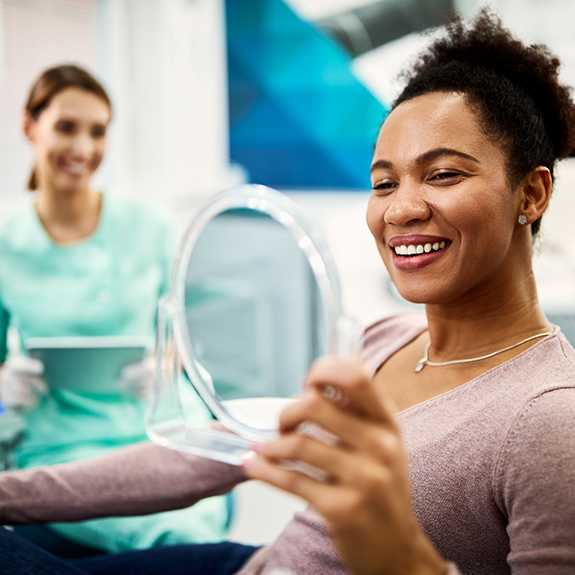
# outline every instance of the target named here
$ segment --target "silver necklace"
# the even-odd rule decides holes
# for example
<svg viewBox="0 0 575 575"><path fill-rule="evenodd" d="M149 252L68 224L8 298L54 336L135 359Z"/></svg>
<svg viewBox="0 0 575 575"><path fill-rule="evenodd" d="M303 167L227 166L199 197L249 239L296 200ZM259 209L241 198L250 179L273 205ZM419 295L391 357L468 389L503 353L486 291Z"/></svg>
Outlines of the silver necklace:
<svg viewBox="0 0 575 575"><path fill-rule="evenodd" d="M437 367L478 361L486 359L519 346L531 340L551 335L551 332L547 332L531 336L519 342L489 354L473 358L454 360L443 362L433 362L428 359L428 355L431 345L431 341L427 344L423 358L416 363L414 370L417 374L419 372L427 365L431 367Z"/></svg>

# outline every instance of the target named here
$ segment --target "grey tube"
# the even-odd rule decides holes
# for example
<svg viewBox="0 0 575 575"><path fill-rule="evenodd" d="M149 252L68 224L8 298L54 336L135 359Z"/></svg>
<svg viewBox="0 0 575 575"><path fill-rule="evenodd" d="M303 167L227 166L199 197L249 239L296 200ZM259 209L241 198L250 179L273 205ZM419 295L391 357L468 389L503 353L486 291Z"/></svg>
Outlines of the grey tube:
<svg viewBox="0 0 575 575"><path fill-rule="evenodd" d="M372 4L364 6L320 20L316 24L333 36L355 57L388 42L399 38L407 34L424 30L428 28L441 25L445 22L447 14L454 9L454 0L381 0Z"/></svg>

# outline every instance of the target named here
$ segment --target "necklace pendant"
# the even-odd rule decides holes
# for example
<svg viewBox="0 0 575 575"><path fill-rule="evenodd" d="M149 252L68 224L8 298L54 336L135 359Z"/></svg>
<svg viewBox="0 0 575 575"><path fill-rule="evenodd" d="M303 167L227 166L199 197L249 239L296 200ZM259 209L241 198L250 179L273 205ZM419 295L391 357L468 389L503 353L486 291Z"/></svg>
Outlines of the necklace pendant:
<svg viewBox="0 0 575 575"><path fill-rule="evenodd" d="M426 360L427 359L423 358L422 359L418 361L414 368L414 372L418 373L423 369L426 364Z"/></svg>

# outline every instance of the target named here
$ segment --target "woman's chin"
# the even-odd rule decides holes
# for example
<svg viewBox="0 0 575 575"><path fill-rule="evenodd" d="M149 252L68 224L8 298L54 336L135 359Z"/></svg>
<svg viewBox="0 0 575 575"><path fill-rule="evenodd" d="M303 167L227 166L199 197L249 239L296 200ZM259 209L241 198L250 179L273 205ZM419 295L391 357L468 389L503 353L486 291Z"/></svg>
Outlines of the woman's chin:
<svg viewBox="0 0 575 575"><path fill-rule="evenodd" d="M410 281L408 286L406 282L394 282L394 284L398 294L405 300L414 304L439 304L446 303L451 299L444 289L440 289L436 287L417 285Z"/></svg>
<svg viewBox="0 0 575 575"><path fill-rule="evenodd" d="M90 182L90 176L80 177L70 176L67 174L63 174L59 177L55 178L54 184L55 184L54 188L62 193L75 193L84 191L89 188Z"/></svg>

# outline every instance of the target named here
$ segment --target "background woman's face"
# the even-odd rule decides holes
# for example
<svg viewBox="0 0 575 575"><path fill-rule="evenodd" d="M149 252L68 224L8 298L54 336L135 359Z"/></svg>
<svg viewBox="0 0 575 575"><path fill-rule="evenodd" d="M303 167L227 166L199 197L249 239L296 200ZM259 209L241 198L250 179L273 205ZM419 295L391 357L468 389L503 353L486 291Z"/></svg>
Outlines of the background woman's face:
<svg viewBox="0 0 575 575"><path fill-rule="evenodd" d="M71 191L88 188L91 177L102 161L106 147L106 130L111 117L110 110L106 102L91 92L78 88L67 88L53 97L48 105L40 114L37 120L25 119L25 130L28 137L35 145L36 165L39 186L47 185L57 191Z"/></svg>
<svg viewBox="0 0 575 575"><path fill-rule="evenodd" d="M481 130L477 113L471 108L463 95L455 93L430 93L402 103L386 118L379 135L372 165L372 195L368 206L367 221L383 260L399 292L408 300L421 303L447 303L491 293L502 282L510 281L518 266L509 265L514 258L518 261L518 250L512 246L521 196L510 188L505 168L505 154L500 146L490 141Z"/></svg>

